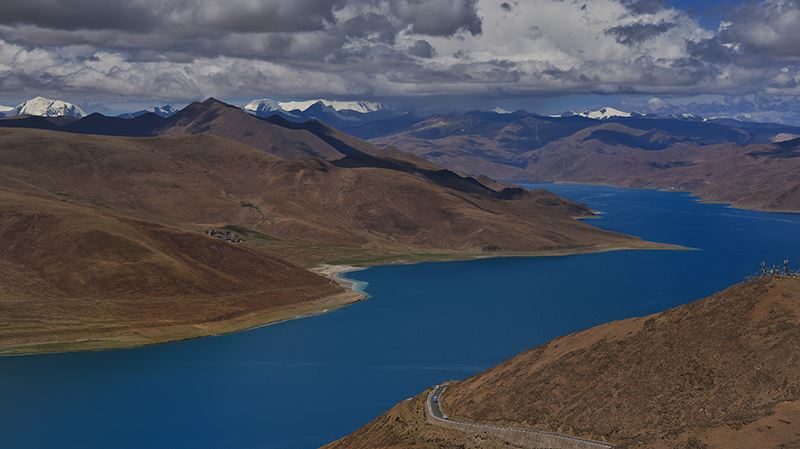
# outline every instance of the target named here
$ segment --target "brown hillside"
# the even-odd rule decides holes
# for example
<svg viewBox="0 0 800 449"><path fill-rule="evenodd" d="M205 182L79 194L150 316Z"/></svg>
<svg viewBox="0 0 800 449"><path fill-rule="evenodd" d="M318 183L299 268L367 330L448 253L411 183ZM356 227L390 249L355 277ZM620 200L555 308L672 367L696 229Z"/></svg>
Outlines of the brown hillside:
<svg viewBox="0 0 800 449"><path fill-rule="evenodd" d="M618 144L610 144L591 138L594 127L542 147L526 156L526 176L549 181L574 181L609 184L631 187L666 188L690 191L707 200L731 203L739 207L772 210L800 210L800 178L797 174L800 167L800 149L771 144L753 145L719 144L700 147L684 144L677 144L661 150L649 151ZM642 133L617 124L595 127L633 136Z"/></svg>
<svg viewBox="0 0 800 449"><path fill-rule="evenodd" d="M315 156L327 159L336 159L343 157L341 153L312 134L302 129L292 129L276 125L251 115L238 108L229 105L212 98L200 103L192 103L165 122L157 132L168 135L193 134L206 134L225 138L245 144L270 154L283 158L297 158L307 156Z"/></svg>
<svg viewBox="0 0 800 449"><path fill-rule="evenodd" d="M484 373L450 387L442 397L443 408L458 419L491 423L507 423L614 441L622 447L641 448L743 449L800 448L800 279L772 278L745 282L703 300L650 316L610 323L552 341L516 357ZM497 448L509 446L480 434L473 435L439 428L424 422L423 395L399 405L363 429L330 446L334 448L393 448L398 447L441 448Z"/></svg>
<svg viewBox="0 0 800 449"><path fill-rule="evenodd" d="M0 130L0 185L32 192L46 192L59 199L108 208L148 220L195 226L234 224L251 228L281 240L296 240L380 248L508 252L603 248L615 246L644 246L642 241L595 229L572 218L589 214L588 210L544 191L521 193L516 199L504 200L445 187L423 176L390 169L368 167L354 168L338 167L322 159L304 158L286 161L231 141L204 135L154 138L125 138L77 135L37 130Z"/></svg>
<svg viewBox="0 0 800 449"><path fill-rule="evenodd" d="M707 200L731 203L736 206L754 209L800 211L800 148L797 143L740 145L736 143L694 144L663 131L635 129L620 123L601 123L551 140L539 139L540 133L546 133L530 117L488 130L481 128L472 133L461 133L447 127L467 126L460 122L453 123L444 117L436 117L420 124L417 128L376 139L375 144L392 146L430 160L445 167L465 173L486 175L501 179L597 183L631 187L660 188L690 191ZM434 131L440 133L431 138L428 134Z"/></svg>
<svg viewBox="0 0 800 449"><path fill-rule="evenodd" d="M504 254L553 253L656 246L637 239L595 229L572 218L591 214L586 208L544 191L528 192L413 164L403 159L380 159L391 167L355 164L344 166L309 156L288 160L227 139L204 134L135 138L95 136L29 129L1 129L0 134L0 242L4 269L0 277L0 309L9 319L0 326L0 352L127 346L234 330L333 306L355 299L327 280L280 259L288 258L306 267L333 260L410 260ZM237 245L204 236L203 230L231 226L245 233L245 242ZM371 160L366 154L357 161Z"/></svg>
<svg viewBox="0 0 800 449"><path fill-rule="evenodd" d="M0 314L3 318L0 328L0 352L28 352L32 350L108 347L159 342L169 333L169 338L184 338L235 328L235 323L255 317L264 322L316 308L333 295L344 295L343 290L328 280L289 263L197 233L118 215L112 211L0 189Z"/></svg>

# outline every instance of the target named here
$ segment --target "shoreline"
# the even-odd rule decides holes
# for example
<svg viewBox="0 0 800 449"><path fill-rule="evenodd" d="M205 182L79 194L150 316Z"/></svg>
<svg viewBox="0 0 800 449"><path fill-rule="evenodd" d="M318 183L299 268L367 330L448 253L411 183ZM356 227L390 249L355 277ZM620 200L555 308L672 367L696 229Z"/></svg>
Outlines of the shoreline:
<svg viewBox="0 0 800 449"><path fill-rule="evenodd" d="M0 348L0 357L27 356L62 353L132 349L243 332L280 323L328 313L345 306L366 300L370 297L364 290L368 284L346 278L347 273L361 271L373 266L398 265L408 265L420 263L462 261L502 258L529 257L551 257L635 250L666 250L671 251L694 250L680 245L653 243L642 240L640 245L602 245L513 253L451 253L428 258L418 256L398 259L380 263L372 263L322 264L308 270L327 278L341 286L346 291L310 301L297 307L249 313L226 320L168 326L128 329L124 335L93 338L89 337L68 341L48 341L19 344ZM147 333L151 338L142 337Z"/></svg>
<svg viewBox="0 0 800 449"><path fill-rule="evenodd" d="M166 326L142 327L125 330L125 334L106 337L88 337L65 341L46 341L18 344L0 348L0 358L6 357L29 356L78 352L92 352L133 349L198 339L228 335L327 313L356 302L366 300L366 295L348 290L339 293L318 298L296 307L252 312L224 320ZM147 333L151 338L141 336Z"/></svg>
<svg viewBox="0 0 800 449"><path fill-rule="evenodd" d="M701 204L714 204L726 206L730 208L747 211L799 215L800 209L772 209L759 206L750 206L744 205L737 201L713 199L707 196L703 196L692 190L669 187L651 186L632 186L628 185L598 182L566 181L539 181L520 179L498 179L499 181L521 185L529 184L580 185L626 189L635 190L645 190L672 193L684 193L688 194Z"/></svg>
<svg viewBox="0 0 800 449"><path fill-rule="evenodd" d="M308 269L311 271L322 276L327 277L351 292L362 294L369 296L365 291L369 283L354 280L346 277L347 272L348 273L366 270L368 266L357 266L345 264L340 265L327 263Z"/></svg>

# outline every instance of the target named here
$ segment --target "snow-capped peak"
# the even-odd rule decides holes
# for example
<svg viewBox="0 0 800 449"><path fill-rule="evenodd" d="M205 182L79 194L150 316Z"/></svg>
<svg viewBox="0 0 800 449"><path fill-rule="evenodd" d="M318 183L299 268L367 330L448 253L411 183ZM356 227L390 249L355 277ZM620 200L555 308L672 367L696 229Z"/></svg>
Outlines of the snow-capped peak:
<svg viewBox="0 0 800 449"><path fill-rule="evenodd" d="M16 111L15 107L0 105L0 117L2 117L16 114Z"/></svg>
<svg viewBox="0 0 800 449"><path fill-rule="evenodd" d="M170 105L163 105L165 106L146 108L145 111L147 112L151 112L162 117L169 117L175 114L178 111Z"/></svg>
<svg viewBox="0 0 800 449"><path fill-rule="evenodd" d="M245 110L252 113L259 113L268 112L279 111L283 110L279 102L268 98L259 99L253 100L245 105L243 108Z"/></svg>
<svg viewBox="0 0 800 449"><path fill-rule="evenodd" d="M170 105L166 105L158 107L151 107L147 108L134 112L121 114L116 117L127 119L130 119L138 117L148 113L152 113L157 115L163 118L167 118L173 115L178 112L177 110Z"/></svg>
<svg viewBox="0 0 800 449"><path fill-rule="evenodd" d="M689 121L700 121L704 122L708 119L697 114L691 113L677 113L675 114L671 114L666 117L670 118Z"/></svg>
<svg viewBox="0 0 800 449"><path fill-rule="evenodd" d="M634 115L632 113L623 111L610 107L606 107L596 110L587 110L581 113L576 114L578 115L593 119L606 119L614 117L631 117Z"/></svg>
<svg viewBox="0 0 800 449"><path fill-rule="evenodd" d="M79 118L87 115L80 107L60 100L54 100L38 96L20 104L15 108L17 114L22 115L49 117L58 117L65 116Z"/></svg>
<svg viewBox="0 0 800 449"><path fill-rule="evenodd" d="M336 111L348 110L363 113L376 112L382 110L382 106L380 103L363 101L338 101L322 99L317 99L298 101L285 101L281 102L267 98L252 100L242 108L250 113L261 113L281 111L285 112L289 112L297 110L304 111L319 103Z"/></svg>
<svg viewBox="0 0 800 449"><path fill-rule="evenodd" d="M511 111L509 111L500 107L494 107L496 108L492 109L492 112L499 114L509 114L513 112Z"/></svg>
<svg viewBox="0 0 800 449"><path fill-rule="evenodd" d="M281 108L286 111L299 110L304 111L317 103L321 103L325 106L330 107L337 111L349 110L362 113L376 112L382 110L382 105L376 102L358 101L338 101L323 99L312 99L314 100L280 102Z"/></svg>

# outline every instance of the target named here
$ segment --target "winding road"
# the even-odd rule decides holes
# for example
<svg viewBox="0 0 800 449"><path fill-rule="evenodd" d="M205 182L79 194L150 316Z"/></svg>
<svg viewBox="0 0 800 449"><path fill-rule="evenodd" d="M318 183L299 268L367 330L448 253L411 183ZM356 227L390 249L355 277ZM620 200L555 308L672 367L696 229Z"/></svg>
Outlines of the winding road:
<svg viewBox="0 0 800 449"><path fill-rule="evenodd" d="M553 432L515 427L460 421L449 417L441 408L440 399L447 387L448 383L435 386L426 399L426 412L428 422L443 427L473 432L478 431L530 448L568 449L609 449L615 447L609 443L585 439Z"/></svg>

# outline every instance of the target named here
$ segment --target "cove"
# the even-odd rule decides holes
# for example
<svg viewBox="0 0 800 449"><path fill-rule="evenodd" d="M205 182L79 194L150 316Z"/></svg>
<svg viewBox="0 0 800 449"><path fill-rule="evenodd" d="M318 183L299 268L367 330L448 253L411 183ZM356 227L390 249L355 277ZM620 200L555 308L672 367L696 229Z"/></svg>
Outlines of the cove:
<svg viewBox="0 0 800 449"><path fill-rule="evenodd" d="M557 184L544 186L603 213L590 224L656 241L685 245L697 251L627 251L559 257L483 259L471 261L376 267L349 274L354 279L365 283L370 300L326 314L229 335L128 350L0 358L0 448L315 448L355 430L400 401L444 380L470 376L551 338L616 319L648 314L703 297L755 273L761 260L777 264L787 257L800 263L800 215L735 210L719 204L700 204L689 194L580 185Z"/></svg>

